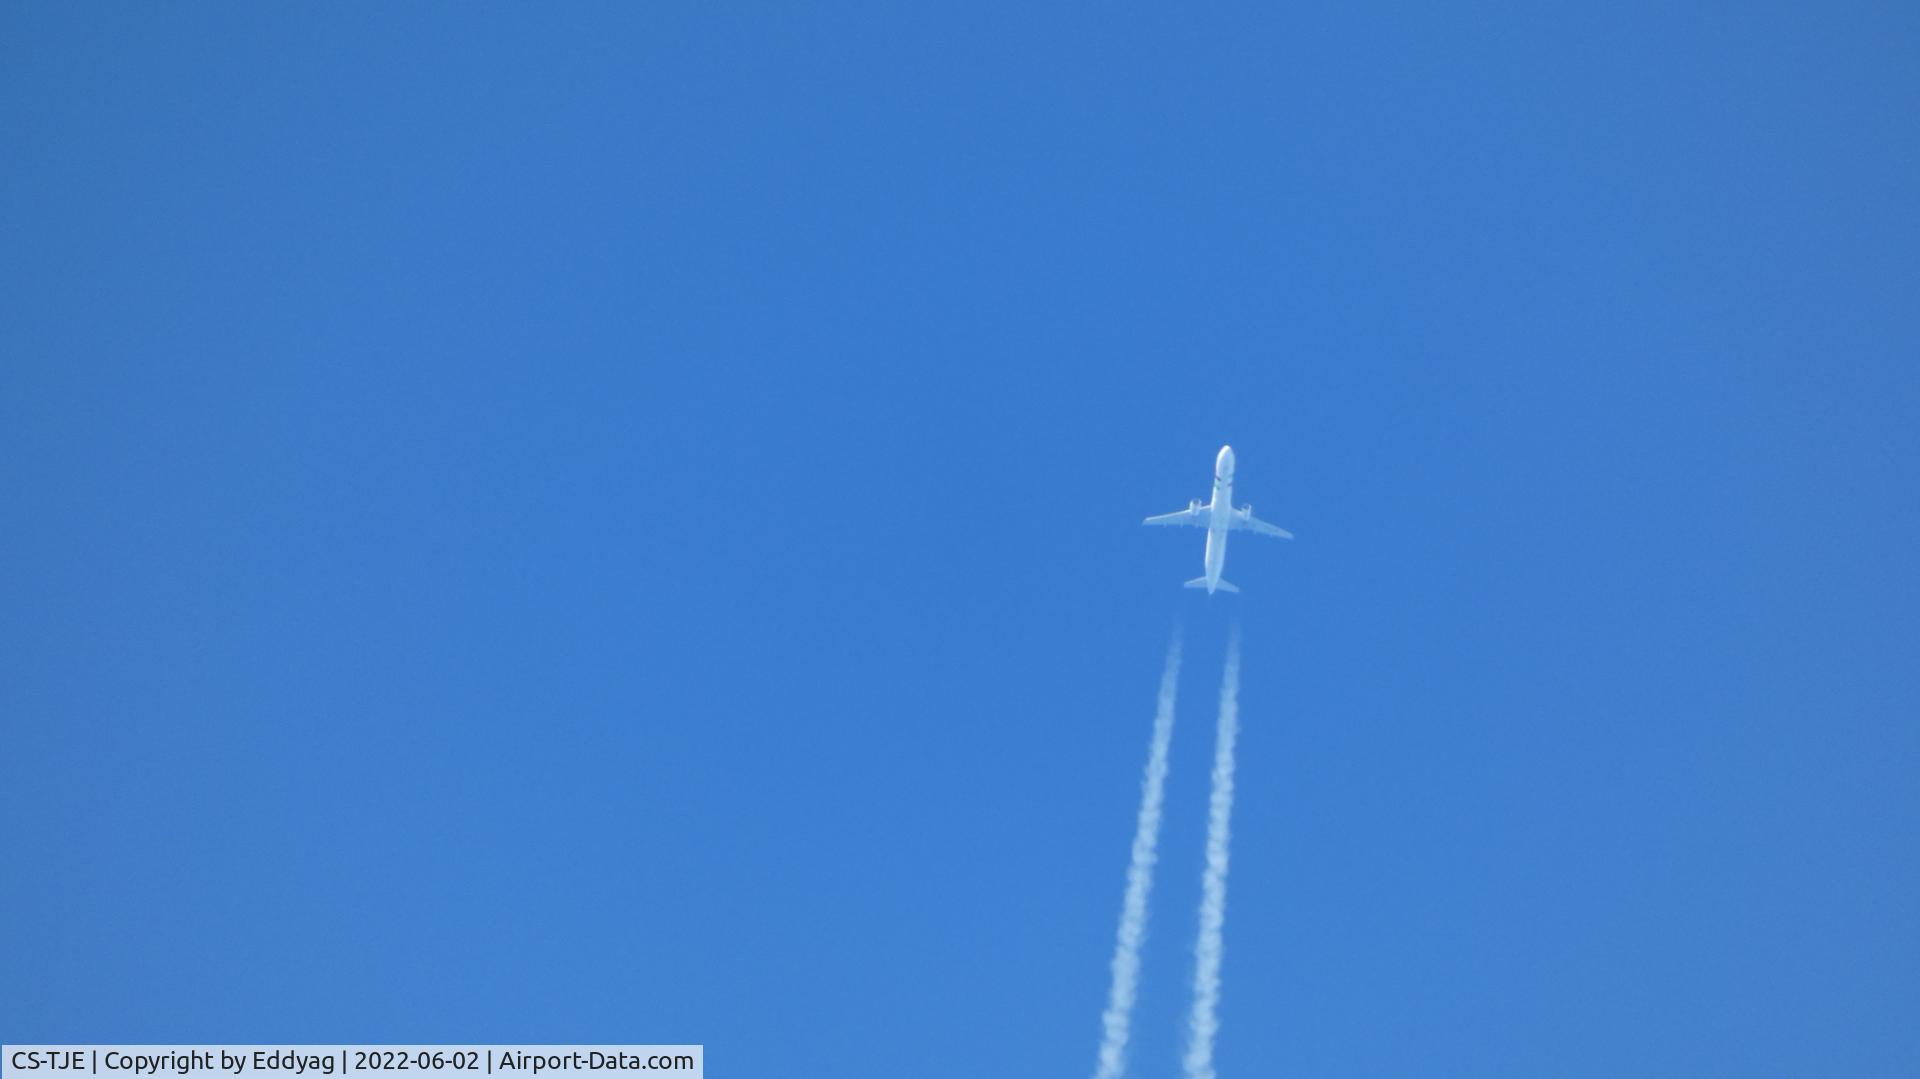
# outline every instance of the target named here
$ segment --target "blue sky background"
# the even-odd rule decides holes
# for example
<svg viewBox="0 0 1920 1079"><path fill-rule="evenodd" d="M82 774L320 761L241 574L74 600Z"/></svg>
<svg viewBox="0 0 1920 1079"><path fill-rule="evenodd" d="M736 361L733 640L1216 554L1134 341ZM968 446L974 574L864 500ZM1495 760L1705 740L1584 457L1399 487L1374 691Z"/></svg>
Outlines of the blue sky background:
<svg viewBox="0 0 1920 1079"><path fill-rule="evenodd" d="M702 1041L718 1075L1072 1075L1090 1072L1159 662L1176 618L1191 635L1135 1052L1137 1075L1175 1073L1187 1000L1213 710L1227 619L1244 618L1247 660L1219 1063L1227 1075L1885 1076L1920 1073L1920 586L1914 566L1920 360L1920 19L1910 5L1271 6L947 5L192 6L10 4L0 22L0 936L0 1037L14 1041ZM1203 494L1220 443L1239 451L1239 496L1301 539L1234 548L1235 598L1187 594L1201 539L1136 526Z"/></svg>

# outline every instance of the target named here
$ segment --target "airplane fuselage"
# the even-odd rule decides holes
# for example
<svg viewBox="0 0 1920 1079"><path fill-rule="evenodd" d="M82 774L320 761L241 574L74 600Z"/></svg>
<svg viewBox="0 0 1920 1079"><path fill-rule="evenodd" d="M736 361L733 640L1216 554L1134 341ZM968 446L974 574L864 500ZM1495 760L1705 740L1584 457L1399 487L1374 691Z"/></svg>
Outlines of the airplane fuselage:
<svg viewBox="0 0 1920 1079"><path fill-rule="evenodd" d="M1232 484L1235 462L1231 446L1222 448L1217 456L1204 558L1206 589L1210 595L1218 589L1223 572L1232 512Z"/></svg>

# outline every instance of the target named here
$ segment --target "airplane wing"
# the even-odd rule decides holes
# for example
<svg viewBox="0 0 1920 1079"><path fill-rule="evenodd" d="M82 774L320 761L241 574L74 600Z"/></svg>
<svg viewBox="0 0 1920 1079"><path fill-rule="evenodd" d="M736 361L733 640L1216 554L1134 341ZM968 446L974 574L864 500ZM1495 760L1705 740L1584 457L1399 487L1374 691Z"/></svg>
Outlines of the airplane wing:
<svg viewBox="0 0 1920 1079"><path fill-rule="evenodd" d="M1172 513L1147 517L1142 524L1155 525L1187 525L1205 528L1210 524L1210 506L1200 505Z"/></svg>
<svg viewBox="0 0 1920 1079"><path fill-rule="evenodd" d="M1232 528L1248 530L1260 534L1285 539L1294 539L1292 533L1266 522L1260 520L1249 515L1244 517L1236 515L1231 520Z"/></svg>

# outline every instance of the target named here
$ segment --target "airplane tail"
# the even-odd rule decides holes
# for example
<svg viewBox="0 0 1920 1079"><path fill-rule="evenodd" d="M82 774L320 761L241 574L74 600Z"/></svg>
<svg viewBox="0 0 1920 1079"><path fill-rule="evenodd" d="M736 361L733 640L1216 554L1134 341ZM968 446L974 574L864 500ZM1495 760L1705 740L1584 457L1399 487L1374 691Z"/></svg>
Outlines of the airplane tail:
<svg viewBox="0 0 1920 1079"><path fill-rule="evenodd" d="M1207 581L1206 577L1201 577L1185 582L1184 587L1196 589L1207 589ZM1236 586L1221 578L1215 586L1218 591L1236 593L1240 591Z"/></svg>

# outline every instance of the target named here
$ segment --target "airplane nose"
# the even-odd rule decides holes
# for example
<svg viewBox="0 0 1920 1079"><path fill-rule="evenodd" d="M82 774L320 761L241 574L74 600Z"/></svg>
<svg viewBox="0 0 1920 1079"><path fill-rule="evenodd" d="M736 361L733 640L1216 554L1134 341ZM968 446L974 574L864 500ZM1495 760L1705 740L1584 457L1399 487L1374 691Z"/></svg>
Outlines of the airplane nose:
<svg viewBox="0 0 1920 1079"><path fill-rule="evenodd" d="M1228 473L1232 471L1235 462L1234 453L1230 445L1225 445L1219 452L1216 462L1216 469L1222 473Z"/></svg>

